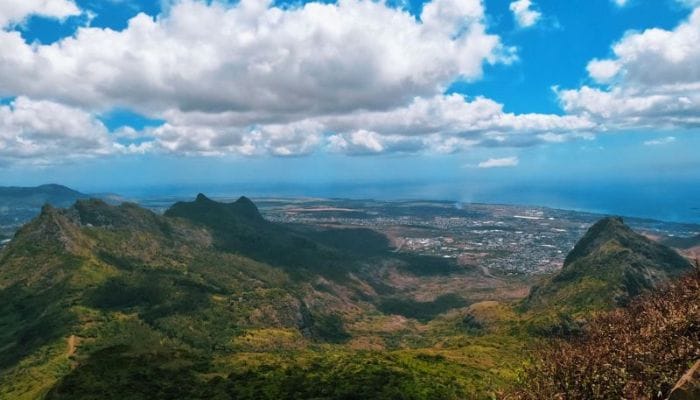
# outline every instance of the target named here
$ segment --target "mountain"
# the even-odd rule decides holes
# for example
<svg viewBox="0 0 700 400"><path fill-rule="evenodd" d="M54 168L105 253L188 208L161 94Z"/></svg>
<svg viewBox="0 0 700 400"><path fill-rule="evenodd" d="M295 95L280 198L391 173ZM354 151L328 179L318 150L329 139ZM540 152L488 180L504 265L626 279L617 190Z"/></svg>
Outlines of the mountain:
<svg viewBox="0 0 700 400"><path fill-rule="evenodd" d="M371 230L274 223L266 220L246 196L231 203L217 202L200 193L193 201L178 202L161 215L127 202L116 206L97 199L81 199L65 209L44 204L37 217L19 229L11 242L0 251L0 399L170 399L177 398L200 399L435 399L492 398L516 384L529 344L539 340L530 334L531 322L540 316L611 306L688 269L687 262L671 250L635 234L618 219L605 219L593 226L570 253L561 272L533 291L525 303L529 312L519 313L503 298L523 285L441 258L397 253L389 249L387 237Z"/></svg>
<svg viewBox="0 0 700 400"><path fill-rule="evenodd" d="M44 204L51 204L58 207L67 207L74 203L76 200L88 198L89 196L64 186L53 184L48 184L35 187L0 187L0 240L4 237L10 237L18 227L38 215L41 208Z"/></svg>
<svg viewBox="0 0 700 400"><path fill-rule="evenodd" d="M520 307L530 332L546 339L533 348L518 387L505 398L525 400L563 397L573 400L626 398L633 399L668 398L680 378L679 386L671 398L692 392L692 384L681 379L700 353L700 269L693 273L689 262L673 250L634 232L624 224L622 218L606 218L593 225L567 256L562 270L532 290Z"/></svg>
<svg viewBox="0 0 700 400"><path fill-rule="evenodd" d="M219 203L199 194L193 202L178 202L164 213L165 217L178 218L208 229L212 233L214 247L221 251L238 254L284 268L296 277L301 274L316 273L332 279L343 279L347 272L356 269L359 258L352 250L354 241L368 240L382 244L376 249L379 254L388 249L388 242L384 236L368 229L355 229L345 230L349 235L341 242L326 242L337 232L327 231L320 237L309 238L309 232L302 230L295 230L289 226L271 223L265 220L259 212L256 206L250 199L243 197L232 203Z"/></svg>
<svg viewBox="0 0 700 400"><path fill-rule="evenodd" d="M594 223L566 257L563 267L560 271L540 285L533 287L528 297L524 302L524 309L539 310L548 309L570 314L596 309L604 309L624 304L631 298L672 278L688 272L692 267L688 261L673 250L632 231L619 217L608 217Z"/></svg>
<svg viewBox="0 0 700 400"><path fill-rule="evenodd" d="M0 207L16 207L20 206L30 208L38 208L47 203L51 204L58 207L65 207L69 206L79 199L88 198L89 196L64 186L55 184L47 184L35 187L0 187Z"/></svg>
<svg viewBox="0 0 700 400"><path fill-rule="evenodd" d="M219 203L199 194L194 201L177 203L161 216L129 202L115 206L96 199L82 199L66 209L45 205L35 219L21 228L0 254L0 398L25 399L122 399L220 398L225 399L330 399L371 398L440 399L487 398L513 378L521 345L512 339L502 342L480 327L483 336L465 339L462 321L467 308L484 297L483 284L500 284L497 280L457 266L446 260L423 257L404 257L389 251L385 237L367 229L331 229L273 223L263 219L254 203L244 197L233 203Z"/></svg>

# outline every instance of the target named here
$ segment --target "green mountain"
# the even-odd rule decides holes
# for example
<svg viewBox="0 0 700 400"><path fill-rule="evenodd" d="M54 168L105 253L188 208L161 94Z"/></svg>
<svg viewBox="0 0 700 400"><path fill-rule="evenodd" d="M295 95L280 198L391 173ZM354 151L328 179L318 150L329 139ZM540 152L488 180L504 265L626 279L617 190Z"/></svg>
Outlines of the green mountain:
<svg viewBox="0 0 700 400"><path fill-rule="evenodd" d="M352 234L343 243L334 243L335 246L324 245L322 238L315 240L287 226L268 222L262 217L254 203L244 196L232 203L219 203L199 194L194 202L178 202L165 212L166 217L182 219L207 229L212 235L214 248L224 252L238 254L284 268L295 276L319 273L330 278L342 279L355 266L353 262L357 257L345 248L365 236L370 236L370 240L382 241L382 236L371 231L354 229L347 231ZM386 251L387 243L384 238L384 245L379 251Z"/></svg>
<svg viewBox="0 0 700 400"><path fill-rule="evenodd" d="M668 280L687 272L692 268L689 262L673 250L632 231L619 217L610 217L601 220L592 226L566 257L563 268L557 273L540 285L534 287L523 305L524 309L539 311L556 311L569 315L592 310L606 309L627 303L629 299Z"/></svg>
<svg viewBox="0 0 700 400"><path fill-rule="evenodd" d="M649 241L628 229L619 219L606 219L593 226L570 254L562 271L536 289L525 302L531 313L517 314L510 304L493 301L522 286L443 259L391 252L386 237L368 229L344 229L273 223L264 219L253 202L244 197L232 203L219 203L199 194L194 201L177 203L161 215L127 202L116 206L94 199L82 199L65 209L44 205L36 218L18 230L12 241L0 252L0 398L17 399L211 399L490 399L515 384L529 343L538 339L527 332L534 317L615 305L653 285L690 268L686 261L669 249Z"/></svg>
<svg viewBox="0 0 700 400"><path fill-rule="evenodd" d="M399 256L388 251L386 238L372 231L361 229L329 229L271 223L262 218L254 204L244 197L231 204L215 202L200 194L195 201L175 204L162 216L129 203L113 206L96 199L80 200L66 210L44 205L38 217L23 227L0 253L0 398L23 399L137 399L210 398L233 399L342 399L365 398L439 399L486 398L514 379L522 343L483 328L477 336L465 336L464 316L484 295L483 282L501 283L437 258ZM480 282L480 287L472 290L468 282Z"/></svg>

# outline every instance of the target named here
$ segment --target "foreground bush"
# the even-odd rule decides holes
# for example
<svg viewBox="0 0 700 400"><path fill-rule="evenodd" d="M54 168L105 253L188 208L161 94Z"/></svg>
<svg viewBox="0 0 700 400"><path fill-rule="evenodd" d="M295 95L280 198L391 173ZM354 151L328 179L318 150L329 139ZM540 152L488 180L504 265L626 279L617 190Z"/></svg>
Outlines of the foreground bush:
<svg viewBox="0 0 700 400"><path fill-rule="evenodd" d="M508 396L507 399L665 399L675 383L700 356L700 272L674 282L659 290L640 296L628 306L594 317L586 327L581 335L573 338L553 340L535 352L532 362L522 378L520 390Z"/></svg>

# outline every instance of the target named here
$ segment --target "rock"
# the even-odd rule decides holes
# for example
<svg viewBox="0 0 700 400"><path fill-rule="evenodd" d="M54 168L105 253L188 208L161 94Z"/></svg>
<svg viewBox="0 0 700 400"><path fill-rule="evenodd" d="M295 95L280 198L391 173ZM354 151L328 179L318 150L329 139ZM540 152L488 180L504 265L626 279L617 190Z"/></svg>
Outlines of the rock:
<svg viewBox="0 0 700 400"><path fill-rule="evenodd" d="M668 400L696 400L700 399L700 360L698 360L682 377L675 385L670 394Z"/></svg>

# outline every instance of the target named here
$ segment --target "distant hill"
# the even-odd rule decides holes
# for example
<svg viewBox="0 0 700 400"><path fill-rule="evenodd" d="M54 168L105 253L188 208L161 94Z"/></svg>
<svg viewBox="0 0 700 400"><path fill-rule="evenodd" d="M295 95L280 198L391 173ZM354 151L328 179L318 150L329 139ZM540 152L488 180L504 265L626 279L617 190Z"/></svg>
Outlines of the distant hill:
<svg viewBox="0 0 700 400"><path fill-rule="evenodd" d="M566 257L563 268L544 283L533 288L524 303L524 309L547 310L569 314L575 314L582 311L608 308L627 303L630 298L667 280L671 277L678 276L692 269L690 262L668 247L657 243L633 231L618 217L607 217L594 224Z"/></svg>
<svg viewBox="0 0 700 400"><path fill-rule="evenodd" d="M45 204L49 204L55 207L69 207L77 201L92 198L99 198L111 204L118 204L126 200L118 195L109 193L93 194L85 194L65 186L54 184L48 184L35 187L0 187L0 239L11 237L18 228L38 215Z"/></svg>
<svg viewBox="0 0 700 400"><path fill-rule="evenodd" d="M64 186L55 184L47 184L34 187L0 187L0 207L12 207L39 208L47 203L57 207L67 207L73 204L76 200L87 198L90 196Z"/></svg>

